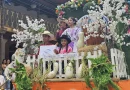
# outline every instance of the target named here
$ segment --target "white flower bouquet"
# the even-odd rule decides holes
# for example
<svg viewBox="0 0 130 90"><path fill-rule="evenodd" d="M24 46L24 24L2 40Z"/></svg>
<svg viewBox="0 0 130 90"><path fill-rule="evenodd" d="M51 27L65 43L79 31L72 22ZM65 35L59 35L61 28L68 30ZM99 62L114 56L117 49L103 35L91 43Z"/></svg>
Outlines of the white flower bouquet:
<svg viewBox="0 0 130 90"><path fill-rule="evenodd" d="M25 49L27 55L28 54L36 54L38 52L38 48L39 44L43 39L42 38L42 34L46 28L44 22L44 21L42 18L39 22L37 19L33 20L32 20L28 17L26 17L27 21L27 24L24 23L23 20L19 20L19 26L23 28L21 30L15 29L14 30L15 33L12 35L12 41L16 41L16 47L17 47L21 44L22 44L24 49ZM32 51L33 49L33 53Z"/></svg>

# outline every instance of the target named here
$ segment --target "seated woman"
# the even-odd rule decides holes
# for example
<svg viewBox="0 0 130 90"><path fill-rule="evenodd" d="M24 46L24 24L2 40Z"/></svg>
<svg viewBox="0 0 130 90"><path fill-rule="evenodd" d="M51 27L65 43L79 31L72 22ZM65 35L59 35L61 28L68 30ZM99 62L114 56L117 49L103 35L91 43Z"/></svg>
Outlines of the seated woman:
<svg viewBox="0 0 130 90"><path fill-rule="evenodd" d="M58 41L59 47L53 51L57 54L64 54L69 53L73 51L72 48L67 44L71 43L71 42L70 38L66 35L61 35L63 36L59 38Z"/></svg>

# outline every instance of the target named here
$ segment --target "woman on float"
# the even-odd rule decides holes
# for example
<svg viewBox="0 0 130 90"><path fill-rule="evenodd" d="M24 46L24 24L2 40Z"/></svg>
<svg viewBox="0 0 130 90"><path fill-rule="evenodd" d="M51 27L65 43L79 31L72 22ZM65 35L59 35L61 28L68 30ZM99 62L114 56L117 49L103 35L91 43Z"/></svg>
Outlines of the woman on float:
<svg viewBox="0 0 130 90"><path fill-rule="evenodd" d="M73 17L69 17L68 20L68 24L69 28L66 29L62 34L62 35L66 35L70 36L71 41L73 41L68 45L72 47L73 51L73 52L77 52L77 45L76 47L78 39L78 34L81 30L81 28L77 27L76 24L77 20Z"/></svg>
<svg viewBox="0 0 130 90"><path fill-rule="evenodd" d="M56 20L60 23L58 23L59 28L56 33L56 39L60 38L62 34L68 27L67 23L67 19L63 18L59 18Z"/></svg>

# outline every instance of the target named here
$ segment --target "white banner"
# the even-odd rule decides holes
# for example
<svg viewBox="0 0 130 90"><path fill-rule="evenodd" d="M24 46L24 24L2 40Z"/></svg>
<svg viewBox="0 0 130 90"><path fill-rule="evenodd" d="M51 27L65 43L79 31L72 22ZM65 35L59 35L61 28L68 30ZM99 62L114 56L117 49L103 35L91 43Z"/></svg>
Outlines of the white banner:
<svg viewBox="0 0 130 90"><path fill-rule="evenodd" d="M56 55L54 52L54 49L56 49L56 45L50 45L46 46L40 46L40 50L39 54L41 58L45 58L50 57Z"/></svg>

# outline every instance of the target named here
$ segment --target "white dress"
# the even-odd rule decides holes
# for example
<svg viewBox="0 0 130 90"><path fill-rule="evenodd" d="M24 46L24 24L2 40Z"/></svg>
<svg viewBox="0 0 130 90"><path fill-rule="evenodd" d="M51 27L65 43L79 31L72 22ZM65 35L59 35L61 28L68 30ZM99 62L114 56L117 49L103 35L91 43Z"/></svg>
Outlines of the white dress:
<svg viewBox="0 0 130 90"><path fill-rule="evenodd" d="M81 28L75 26L74 28L68 28L61 34L64 35L68 35L70 38L72 42L69 44L72 48L73 50L73 52L77 52L77 43L79 38L78 37L78 33L81 32Z"/></svg>
<svg viewBox="0 0 130 90"><path fill-rule="evenodd" d="M4 84L5 83L5 79L3 75L0 75L0 86Z"/></svg>

